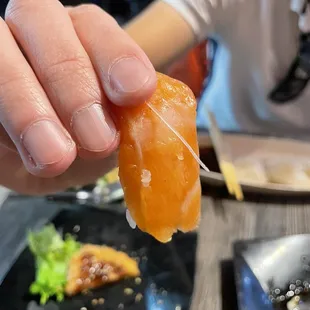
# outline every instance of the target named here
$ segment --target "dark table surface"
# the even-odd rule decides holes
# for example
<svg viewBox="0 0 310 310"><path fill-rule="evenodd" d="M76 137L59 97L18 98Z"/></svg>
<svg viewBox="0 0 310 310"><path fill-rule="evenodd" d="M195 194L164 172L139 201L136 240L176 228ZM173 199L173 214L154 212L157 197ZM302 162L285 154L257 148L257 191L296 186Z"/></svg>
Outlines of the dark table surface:
<svg viewBox="0 0 310 310"><path fill-rule="evenodd" d="M199 230L199 239L197 255L197 271L192 309L197 310L213 309L218 310L222 309L222 295L226 279L224 266L223 262L232 259L232 243L237 240L261 237L269 237L301 233L310 233L310 204L303 203L295 204L289 204L245 202L241 203L226 199L205 198L202 201L202 218ZM0 281L3 279L10 266L25 246L25 234L28 229L41 225L59 212L60 207L52 203L47 204L42 198L21 199L16 197L6 201L0 211Z"/></svg>

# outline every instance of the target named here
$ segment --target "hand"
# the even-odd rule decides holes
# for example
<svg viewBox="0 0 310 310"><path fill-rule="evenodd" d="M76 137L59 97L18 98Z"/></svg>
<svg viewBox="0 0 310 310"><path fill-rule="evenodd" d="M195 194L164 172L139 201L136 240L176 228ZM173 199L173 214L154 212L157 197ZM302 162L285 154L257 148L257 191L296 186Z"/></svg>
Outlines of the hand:
<svg viewBox="0 0 310 310"><path fill-rule="evenodd" d="M101 176L115 165L115 151L118 147L119 137L111 110L111 104L126 106L143 102L152 94L156 86L156 76L154 68L144 53L117 24L113 18L94 5L85 5L68 9L64 8L58 0L10 0L6 12L5 21L0 18L0 36L1 40L0 57L0 184L22 193L41 194L64 189L70 186L86 184Z"/></svg>

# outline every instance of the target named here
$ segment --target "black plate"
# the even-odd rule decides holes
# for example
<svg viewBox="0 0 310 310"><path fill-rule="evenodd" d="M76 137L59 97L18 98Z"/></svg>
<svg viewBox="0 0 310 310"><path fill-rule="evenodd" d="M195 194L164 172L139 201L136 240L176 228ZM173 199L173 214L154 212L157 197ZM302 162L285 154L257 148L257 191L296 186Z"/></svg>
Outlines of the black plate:
<svg viewBox="0 0 310 310"><path fill-rule="evenodd" d="M123 215L102 211L80 209L76 211L69 210L61 211L53 221L57 229L65 233L75 233L79 241L84 243L105 244L124 251L133 257L139 257L142 283L138 286L134 280L127 280L95 290L87 295L79 295L72 298L66 298L64 302L58 304L52 300L47 306L40 308L33 307L39 300L28 293L29 286L34 279L35 271L33 258L28 248L24 250L5 278L0 288L0 310L34 310L38 309L63 310L79 310L84 307L88 310L116 310L120 309L135 310L170 310L189 309L193 289L195 266L195 258L197 238L196 234L176 234L171 242L167 244L161 244L148 235L138 230L132 230ZM92 306L92 301L99 298L105 298L105 304ZM135 293L129 297L124 294L124 288L132 288ZM140 292L143 296L142 302L135 302L135 295Z"/></svg>

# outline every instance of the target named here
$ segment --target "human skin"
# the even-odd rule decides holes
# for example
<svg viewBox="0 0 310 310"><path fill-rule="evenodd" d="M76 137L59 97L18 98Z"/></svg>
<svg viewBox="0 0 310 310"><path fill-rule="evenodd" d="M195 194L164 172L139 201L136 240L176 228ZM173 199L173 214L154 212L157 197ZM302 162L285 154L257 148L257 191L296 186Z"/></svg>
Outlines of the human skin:
<svg viewBox="0 0 310 310"><path fill-rule="evenodd" d="M118 25L113 18L94 5L84 5L71 9L64 8L58 0L10 0L6 11L5 20L0 19L0 36L1 40L0 61L0 184L17 191L29 194L41 194L61 190L67 187L92 182L115 165L115 154L119 141L119 136L111 110L111 105L128 106L141 103L151 96L156 87L156 74L151 62L142 50Z"/></svg>
<svg viewBox="0 0 310 310"><path fill-rule="evenodd" d="M116 152L119 141L119 134L114 122L116 116L111 113L111 105L128 106L142 103L150 97L156 88L156 75L154 67L160 70L195 44L193 31L174 9L158 0L126 26L125 30L121 29L114 19L95 5L83 5L76 7L64 8L58 0L11 0L8 5L4 20L0 19L0 36L1 40L0 63L0 184L16 191L28 194L42 194L54 192L73 186L86 184L92 182L116 165Z"/></svg>

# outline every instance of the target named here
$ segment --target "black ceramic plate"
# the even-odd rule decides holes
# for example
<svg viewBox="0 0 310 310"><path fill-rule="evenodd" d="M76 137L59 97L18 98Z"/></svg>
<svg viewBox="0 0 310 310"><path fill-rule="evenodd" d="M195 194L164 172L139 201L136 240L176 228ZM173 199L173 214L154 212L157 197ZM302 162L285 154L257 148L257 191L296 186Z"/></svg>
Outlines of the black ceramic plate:
<svg viewBox="0 0 310 310"><path fill-rule="evenodd" d="M196 234L176 234L171 242L167 244L162 244L138 230L132 230L123 215L95 210L80 210L75 211L69 210L61 211L53 221L56 227L64 233L75 233L78 240L84 243L104 244L126 252L131 256L139 257L142 283L138 286L134 280L127 280L95 290L87 295L81 295L71 298L66 298L64 302L58 304L54 301L41 308L37 307L38 298L29 294L29 287L34 279L35 271L33 258L28 248L24 250L5 278L0 288L0 310L35 310L39 309L60 310L78 310L82 309L93 310L116 310L120 309L135 310L184 310L189 309L193 289L196 245L197 239ZM128 297L124 292L124 288L132 288L135 292ZM100 298L104 298L104 305L91 305ZM143 294L143 299L138 303L135 298L138 293Z"/></svg>

